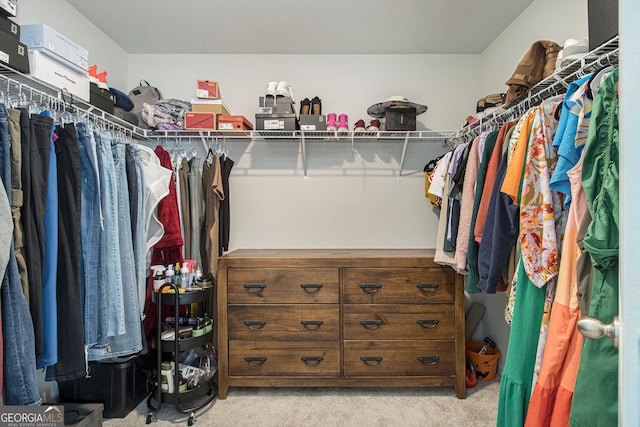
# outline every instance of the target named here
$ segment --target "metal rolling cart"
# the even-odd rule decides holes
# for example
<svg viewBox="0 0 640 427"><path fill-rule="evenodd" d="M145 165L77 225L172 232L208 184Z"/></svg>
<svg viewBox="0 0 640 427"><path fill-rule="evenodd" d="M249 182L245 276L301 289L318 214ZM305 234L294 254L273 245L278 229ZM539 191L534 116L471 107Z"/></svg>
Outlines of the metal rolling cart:
<svg viewBox="0 0 640 427"><path fill-rule="evenodd" d="M188 425L192 426L195 419L195 412L212 402L217 396L217 372L209 379L191 389L180 391L180 367L179 356L181 352L205 346L214 342L215 331L215 325L212 325L211 330L195 337L180 338L180 307L185 306L188 314L192 304L199 304L201 315L205 313L212 319L213 299L213 287L206 287L181 293L176 285L171 283L165 283L158 290L153 292L152 299L157 305L157 335L152 341L152 347L157 350L156 380L153 391L146 401L149 411L146 422L148 425L157 419L157 412L161 410L164 403L172 404L178 413L189 415ZM173 390L169 392L163 392L161 375L162 369L163 355L171 354L171 361L173 365ZM174 306L174 322L173 339L162 339L162 324L163 306Z"/></svg>

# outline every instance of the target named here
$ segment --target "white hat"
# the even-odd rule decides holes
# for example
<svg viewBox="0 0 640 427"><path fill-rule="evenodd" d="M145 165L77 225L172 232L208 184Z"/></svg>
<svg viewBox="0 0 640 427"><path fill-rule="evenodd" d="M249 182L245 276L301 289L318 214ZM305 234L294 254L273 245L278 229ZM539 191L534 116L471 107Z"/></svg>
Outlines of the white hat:
<svg viewBox="0 0 640 427"><path fill-rule="evenodd" d="M588 44L588 39L586 38L581 40L567 39L564 44L562 49L557 56L555 69L556 71L585 56L589 53Z"/></svg>

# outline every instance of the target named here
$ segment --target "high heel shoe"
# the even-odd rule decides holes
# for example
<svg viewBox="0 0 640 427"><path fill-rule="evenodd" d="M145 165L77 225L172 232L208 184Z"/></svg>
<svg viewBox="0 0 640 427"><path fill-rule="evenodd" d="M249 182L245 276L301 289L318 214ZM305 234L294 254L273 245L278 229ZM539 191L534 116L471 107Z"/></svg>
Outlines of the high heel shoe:
<svg viewBox="0 0 640 427"><path fill-rule="evenodd" d="M311 106L311 101L307 98L306 98L301 101L300 106L300 115L308 115L310 114Z"/></svg>
<svg viewBox="0 0 640 427"><path fill-rule="evenodd" d="M316 115L321 115L321 100L316 95L311 101L311 114Z"/></svg>

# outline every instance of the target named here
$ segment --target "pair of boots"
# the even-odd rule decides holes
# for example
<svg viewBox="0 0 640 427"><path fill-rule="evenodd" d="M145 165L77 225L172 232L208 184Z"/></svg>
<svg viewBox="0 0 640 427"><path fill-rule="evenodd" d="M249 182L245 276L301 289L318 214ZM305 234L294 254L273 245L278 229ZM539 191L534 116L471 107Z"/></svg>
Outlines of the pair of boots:
<svg viewBox="0 0 640 427"><path fill-rule="evenodd" d="M331 131L346 132L349 130L348 121L348 117L346 114L342 114L336 115L336 113L329 113L327 116L327 131Z"/></svg>
<svg viewBox="0 0 640 427"><path fill-rule="evenodd" d="M542 40L534 43L527 52L518 65L512 76L506 83L509 87L506 97L505 104L511 105L521 98L536 84L554 73L556 60L559 52L563 49L561 46L552 41Z"/></svg>
<svg viewBox="0 0 640 427"><path fill-rule="evenodd" d="M317 96L310 100L306 98L301 101L300 115L321 115L321 100Z"/></svg>

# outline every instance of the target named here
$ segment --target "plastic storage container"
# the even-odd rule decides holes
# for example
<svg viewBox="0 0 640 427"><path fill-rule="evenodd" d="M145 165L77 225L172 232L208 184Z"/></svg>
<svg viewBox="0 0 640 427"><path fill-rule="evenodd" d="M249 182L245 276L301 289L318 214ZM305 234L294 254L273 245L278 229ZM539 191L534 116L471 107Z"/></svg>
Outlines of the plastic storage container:
<svg viewBox="0 0 640 427"><path fill-rule="evenodd" d="M104 407L103 418L123 418L151 393L148 384L146 369L144 369L145 359L136 356L123 360L118 359L112 362L90 362L89 366L91 378L85 378L77 380L58 383L61 403L103 403Z"/></svg>

